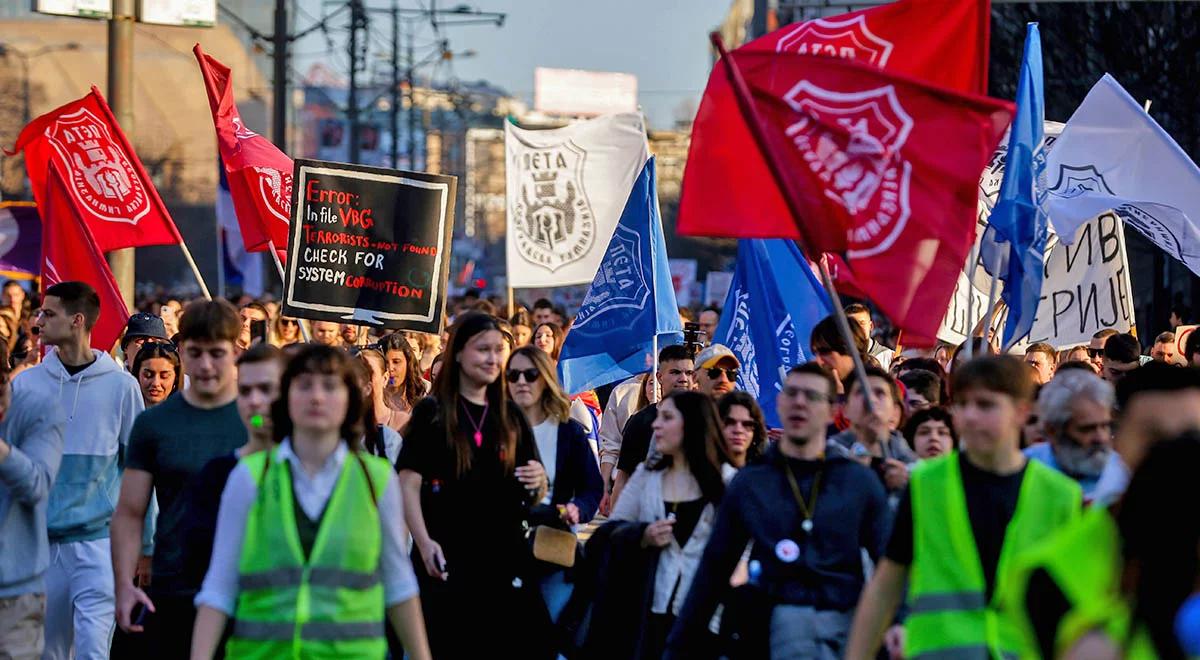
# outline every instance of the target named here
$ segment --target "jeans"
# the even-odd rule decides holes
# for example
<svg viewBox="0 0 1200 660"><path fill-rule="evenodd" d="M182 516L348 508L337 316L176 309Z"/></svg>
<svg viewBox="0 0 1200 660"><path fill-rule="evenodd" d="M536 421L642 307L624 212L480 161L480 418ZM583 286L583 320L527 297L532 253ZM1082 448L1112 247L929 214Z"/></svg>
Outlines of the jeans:
<svg viewBox="0 0 1200 660"><path fill-rule="evenodd" d="M770 625L770 660L837 660L843 656L852 619L853 612L819 611L811 607L792 605L778 605L772 611Z"/></svg>

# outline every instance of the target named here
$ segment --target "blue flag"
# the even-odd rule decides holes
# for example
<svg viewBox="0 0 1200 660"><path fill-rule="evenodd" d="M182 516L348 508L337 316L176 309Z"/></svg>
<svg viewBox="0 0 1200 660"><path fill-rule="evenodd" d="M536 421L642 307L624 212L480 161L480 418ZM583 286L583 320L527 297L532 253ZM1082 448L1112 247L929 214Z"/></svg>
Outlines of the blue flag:
<svg viewBox="0 0 1200 660"><path fill-rule="evenodd" d="M561 349L558 370L561 384L568 393L574 394L650 371L657 357L654 353L654 340L657 335L660 345L683 343L682 328L668 263L656 188L655 159L649 158L635 181L601 263Z"/></svg>
<svg viewBox="0 0 1200 660"><path fill-rule="evenodd" d="M809 346L812 327L833 311L827 295L794 242L781 239L742 239L739 243L735 272L713 341L726 346L737 356L741 365L737 386L758 400L769 426L780 427L775 401L787 370L810 359Z"/></svg>
<svg viewBox="0 0 1200 660"><path fill-rule="evenodd" d="M1042 291L1044 254L1048 238L1048 217L1039 202L1042 196L1039 182L1044 180L1045 164L1043 71L1040 38L1037 23L1028 23L1016 100L1017 108L1010 131L1004 174L997 202L990 216L990 223L981 243L980 252L985 269L1005 283L1001 298L1010 310L1003 334L1003 344L1005 351L1031 331Z"/></svg>

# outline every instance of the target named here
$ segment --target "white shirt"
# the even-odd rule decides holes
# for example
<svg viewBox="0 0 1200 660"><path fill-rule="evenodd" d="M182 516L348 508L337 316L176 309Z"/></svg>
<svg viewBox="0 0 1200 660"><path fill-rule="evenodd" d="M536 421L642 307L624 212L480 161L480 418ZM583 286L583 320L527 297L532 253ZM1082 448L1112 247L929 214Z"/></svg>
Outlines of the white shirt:
<svg viewBox="0 0 1200 660"><path fill-rule="evenodd" d="M532 428L535 440L549 484L546 496L542 501L545 505L550 503L554 485L557 459L558 420L548 416L544 421Z"/></svg>
<svg viewBox="0 0 1200 660"><path fill-rule="evenodd" d="M257 498L258 492L254 477L242 461L231 473L223 491L218 515L211 562L200 592L195 599L195 606L207 605L232 617L235 613L238 594L238 568L244 541L247 517ZM382 537L382 549L379 568L384 588L386 606L392 606L417 596L418 587L408 554L400 489L396 475L392 474L378 503L378 508ZM315 475L309 476L292 449L289 439L285 439L275 453L273 461L280 466L285 461L290 463L294 495L305 515L314 520L319 518L332 494L350 450L341 442Z"/></svg>

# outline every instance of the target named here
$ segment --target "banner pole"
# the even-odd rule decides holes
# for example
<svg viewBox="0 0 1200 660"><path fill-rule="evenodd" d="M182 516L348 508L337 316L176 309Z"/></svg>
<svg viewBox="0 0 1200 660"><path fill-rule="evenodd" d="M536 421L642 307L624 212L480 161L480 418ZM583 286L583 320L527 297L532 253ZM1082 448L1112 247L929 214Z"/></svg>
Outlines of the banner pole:
<svg viewBox="0 0 1200 660"><path fill-rule="evenodd" d="M999 276L1000 268L996 268L996 273L992 274L989 291L989 295L986 310L987 318L983 330L983 337L986 343L990 343L993 324ZM1004 259L1007 262L1007 253Z"/></svg>
<svg viewBox="0 0 1200 660"><path fill-rule="evenodd" d="M654 401L651 403L658 403L661 397L658 380L658 355L659 351L658 338L658 334L656 331L652 340L652 372Z"/></svg>
<svg viewBox="0 0 1200 660"><path fill-rule="evenodd" d="M201 289L202 293L206 300L212 301L212 297L204 280L185 242L181 239L179 244L187 262Z"/></svg>
<svg viewBox="0 0 1200 660"><path fill-rule="evenodd" d="M973 329L974 325L973 320L974 291L973 276L978 260L978 244L974 244L969 254L966 269L968 287L967 290L967 304L965 330L966 337L965 360L970 361L973 357L973 340L974 336Z"/></svg>
<svg viewBox="0 0 1200 660"><path fill-rule="evenodd" d="M515 312L514 303L514 290L512 286L507 286L507 318L510 319L514 316Z"/></svg>
<svg viewBox="0 0 1200 660"><path fill-rule="evenodd" d="M286 279L284 274L284 270L273 241L268 241L268 247L281 279L281 283L286 287ZM298 324L302 337L307 344L312 340L307 328L303 322L299 322Z"/></svg>
<svg viewBox="0 0 1200 660"><path fill-rule="evenodd" d="M830 297L836 323L850 353L854 364L854 370L866 403L867 412L873 414L875 410L875 406L869 385L862 356L858 350L856 341L850 326L838 293L832 282L825 259L818 260L822 282Z"/></svg>

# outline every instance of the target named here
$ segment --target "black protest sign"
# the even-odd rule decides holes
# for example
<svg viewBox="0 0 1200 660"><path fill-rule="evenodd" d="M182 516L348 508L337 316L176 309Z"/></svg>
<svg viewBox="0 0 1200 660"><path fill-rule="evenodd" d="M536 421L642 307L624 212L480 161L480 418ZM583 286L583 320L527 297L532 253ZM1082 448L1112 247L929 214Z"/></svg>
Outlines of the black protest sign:
<svg viewBox="0 0 1200 660"><path fill-rule="evenodd" d="M295 161L293 196L283 313L294 317L434 333L441 332L447 287L456 185L456 177L300 159Z"/></svg>

